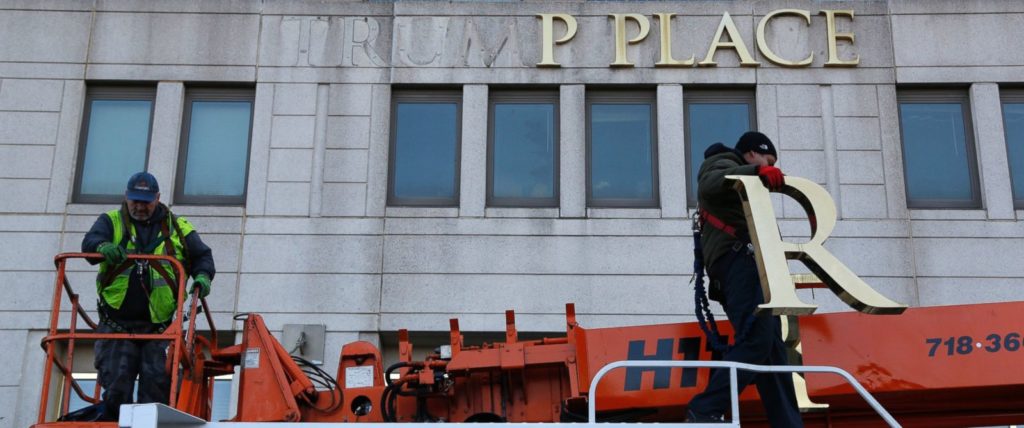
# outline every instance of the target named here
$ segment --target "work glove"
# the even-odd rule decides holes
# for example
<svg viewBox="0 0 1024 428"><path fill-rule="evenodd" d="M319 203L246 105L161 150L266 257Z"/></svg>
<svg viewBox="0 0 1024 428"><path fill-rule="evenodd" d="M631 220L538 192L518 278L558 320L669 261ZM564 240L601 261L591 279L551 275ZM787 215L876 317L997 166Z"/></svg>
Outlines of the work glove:
<svg viewBox="0 0 1024 428"><path fill-rule="evenodd" d="M200 296L198 297L204 298L210 294L211 288L211 280L209 276L204 273L196 276L189 291L189 294L192 294L197 286L201 287L200 288Z"/></svg>
<svg viewBox="0 0 1024 428"><path fill-rule="evenodd" d="M765 165L758 168L757 174L766 187L770 190L780 190L784 185L784 175L780 169L773 166Z"/></svg>
<svg viewBox="0 0 1024 428"><path fill-rule="evenodd" d="M108 242L103 242L97 246L96 251L103 255L106 262L116 266L122 264L127 258L127 253L121 246Z"/></svg>

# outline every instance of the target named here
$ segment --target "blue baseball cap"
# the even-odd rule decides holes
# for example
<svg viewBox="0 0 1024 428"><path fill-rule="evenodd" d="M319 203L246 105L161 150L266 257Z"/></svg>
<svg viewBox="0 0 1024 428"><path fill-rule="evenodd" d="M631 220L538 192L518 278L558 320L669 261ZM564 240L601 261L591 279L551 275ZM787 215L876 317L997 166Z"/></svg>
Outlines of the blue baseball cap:
<svg viewBox="0 0 1024 428"><path fill-rule="evenodd" d="M125 194L126 198L130 200L137 201L151 202L157 199L157 195L159 192L159 186L155 177L151 174L147 172L138 172L129 178Z"/></svg>

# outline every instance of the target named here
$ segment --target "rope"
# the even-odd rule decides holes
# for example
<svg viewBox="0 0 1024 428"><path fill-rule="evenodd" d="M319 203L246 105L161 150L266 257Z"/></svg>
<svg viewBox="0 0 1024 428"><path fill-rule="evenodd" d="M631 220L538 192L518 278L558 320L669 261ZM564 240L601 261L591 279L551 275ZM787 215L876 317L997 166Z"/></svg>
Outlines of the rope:
<svg viewBox="0 0 1024 428"><path fill-rule="evenodd" d="M693 220L694 260L693 264L694 274L690 281L694 284L695 298L695 313L700 327L712 348L716 351L723 353L729 349L727 345L722 343L713 314L710 309L710 304L704 284L704 264L701 240L700 221L699 216L695 216Z"/></svg>
<svg viewBox="0 0 1024 428"><path fill-rule="evenodd" d="M754 314L749 314L740 327L736 328L734 344L730 345L722 342L713 313L710 308L710 304L704 282L704 264L701 237L701 217L698 213L694 215L693 222L694 258L694 273L690 283L694 283L695 301L695 312L699 325L712 349L723 354L732 349L736 344L741 343L756 317Z"/></svg>

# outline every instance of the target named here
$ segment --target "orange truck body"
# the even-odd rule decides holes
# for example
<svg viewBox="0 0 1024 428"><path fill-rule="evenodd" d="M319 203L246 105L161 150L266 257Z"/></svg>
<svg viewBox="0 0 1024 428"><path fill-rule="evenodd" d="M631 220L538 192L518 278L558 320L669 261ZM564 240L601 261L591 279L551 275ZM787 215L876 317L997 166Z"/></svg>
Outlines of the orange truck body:
<svg viewBox="0 0 1024 428"><path fill-rule="evenodd" d="M385 370L379 349L367 342L354 342L343 346L333 388L317 388L269 331L258 314L249 314L244 322L242 342L222 349L200 336L182 333L196 328L177 323L168 330L187 339L177 345L183 382L170 406L208 420L212 377L240 366L238 400L234 422L569 422L586 420L588 400L596 400L599 421L636 422L682 421L687 402L706 385L710 369L658 368L624 368L610 372L593 392L590 381L604 365L620 360L710 360L716 358L697 322L593 329L578 326L573 305L567 305L565 336L519 341L513 312L507 312L505 342L465 347L457 319L451 321L450 348L415 362L406 331L399 332L399 362ZM802 364L840 367L855 376L903 426L952 427L1024 423L1024 350L1020 340L1024 330L1024 302L911 308L900 315L867 315L853 312L805 316L791 322L787 342L800 347ZM806 376L806 394L814 404L828 404L827 408L805 413L806 426L885 426L883 422L840 377L813 373ZM56 341L87 337L87 333L57 333L58 295L65 282L59 257L53 326L43 345L48 349L47 380L54 368L63 370L53 346ZM749 388L740 395L741 422L746 426L768 426L755 388ZM46 422L46 384L37 426L116 426L109 423ZM717 325L721 334L729 337L733 331L726 321ZM63 394L70 393L71 382L62 382Z"/></svg>

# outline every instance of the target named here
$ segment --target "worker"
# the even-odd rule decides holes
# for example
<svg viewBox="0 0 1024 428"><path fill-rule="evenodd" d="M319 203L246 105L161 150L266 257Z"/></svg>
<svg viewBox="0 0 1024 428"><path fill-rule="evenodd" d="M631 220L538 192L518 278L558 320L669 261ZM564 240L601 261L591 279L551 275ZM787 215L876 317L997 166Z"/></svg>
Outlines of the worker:
<svg viewBox="0 0 1024 428"><path fill-rule="evenodd" d="M721 303L735 332L735 344L724 353L723 360L764 365L787 365L787 353L782 340L780 319L767 314L755 315L756 306L765 302L740 196L725 177L729 175L757 175L769 190L779 190L784 184L784 174L774 166L778 157L774 144L767 136L758 132L747 132L740 137L734 148L717 143L708 148L698 174L698 199L703 225L700 231L703 259L706 263L713 296ZM803 426L790 373L759 374L747 371L738 371L737 384L739 393L752 382L756 384L771 426L791 428ZM687 422L721 422L730 404L729 371L722 369L712 370L707 388L691 400L688 407Z"/></svg>
<svg viewBox="0 0 1024 428"><path fill-rule="evenodd" d="M177 306L177 278L169 263L127 259L128 254L147 254L170 255L182 263L187 274L194 278L189 294L197 289L202 298L209 294L215 268L211 249L202 241L192 225L184 217L176 216L160 200L159 186L155 177L146 171L131 176L120 208L101 214L83 239L82 252L102 254L102 259L89 260L92 264L100 263L97 281L99 322L98 333L120 333L153 334L162 332L171 322ZM109 339L96 341L94 363L103 392L103 420L117 420L121 404L132 404L135 380L138 375L138 403L169 403L170 376L165 367L169 341ZM162 270L174 281L165 280Z"/></svg>

